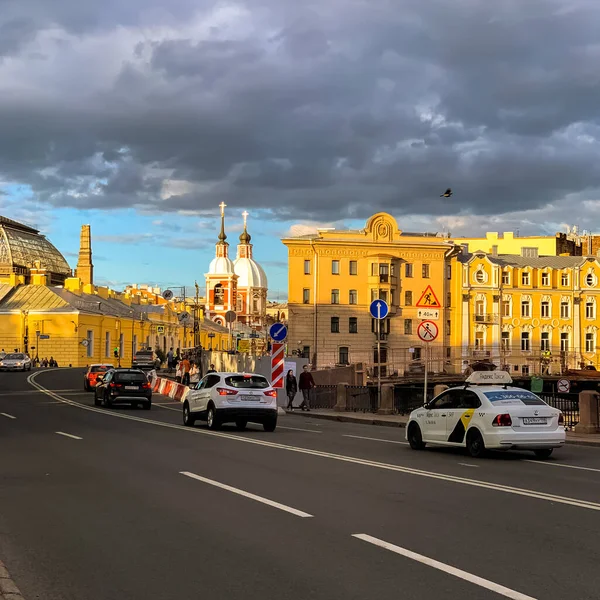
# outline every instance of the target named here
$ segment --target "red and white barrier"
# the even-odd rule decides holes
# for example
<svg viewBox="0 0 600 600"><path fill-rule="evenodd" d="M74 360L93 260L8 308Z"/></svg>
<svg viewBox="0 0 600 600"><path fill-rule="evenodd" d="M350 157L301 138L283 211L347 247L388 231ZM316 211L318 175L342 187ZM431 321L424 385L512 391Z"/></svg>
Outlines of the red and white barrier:
<svg viewBox="0 0 600 600"><path fill-rule="evenodd" d="M190 389L188 386L181 384L165 378L157 377L152 389L156 393L167 396L175 400L182 402L184 401L188 394Z"/></svg>
<svg viewBox="0 0 600 600"><path fill-rule="evenodd" d="M272 343L271 362L271 380L273 388L284 388L284 374L285 344L281 343Z"/></svg>

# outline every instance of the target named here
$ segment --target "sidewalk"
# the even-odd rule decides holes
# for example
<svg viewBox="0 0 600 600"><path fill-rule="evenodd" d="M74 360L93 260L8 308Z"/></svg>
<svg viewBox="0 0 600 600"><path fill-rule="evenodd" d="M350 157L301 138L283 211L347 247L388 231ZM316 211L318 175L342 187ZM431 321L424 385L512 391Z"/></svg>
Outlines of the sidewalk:
<svg viewBox="0 0 600 600"><path fill-rule="evenodd" d="M382 426L404 428L408 420L408 416L404 415L381 415L372 413L352 412L340 412L328 409L317 409L309 412L298 410L292 412L286 411L286 415L292 415L350 423L366 424ZM600 447L600 434L584 435L569 431L567 433L567 444L596 447Z"/></svg>

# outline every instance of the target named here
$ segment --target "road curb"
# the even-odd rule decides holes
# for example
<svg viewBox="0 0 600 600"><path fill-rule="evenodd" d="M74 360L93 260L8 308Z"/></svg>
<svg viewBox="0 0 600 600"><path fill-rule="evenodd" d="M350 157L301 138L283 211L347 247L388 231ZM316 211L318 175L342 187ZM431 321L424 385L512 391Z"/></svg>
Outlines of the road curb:
<svg viewBox="0 0 600 600"><path fill-rule="evenodd" d="M339 414L320 414L304 411L299 411L297 412L286 412L287 415L305 416L304 417L350 423L384 426L396 428L405 428L406 424L402 422L397 422L380 419L375 416L371 418L362 418L358 419L349 415Z"/></svg>
<svg viewBox="0 0 600 600"><path fill-rule="evenodd" d="M24 599L19 589L14 582L11 577L3 562L0 559L0 600L24 600Z"/></svg>

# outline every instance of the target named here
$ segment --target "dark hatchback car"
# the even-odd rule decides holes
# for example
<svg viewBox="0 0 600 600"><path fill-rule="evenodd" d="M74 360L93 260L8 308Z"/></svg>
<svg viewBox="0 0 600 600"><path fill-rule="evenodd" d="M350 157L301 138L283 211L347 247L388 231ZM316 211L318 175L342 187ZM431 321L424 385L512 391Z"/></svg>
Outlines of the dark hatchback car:
<svg viewBox="0 0 600 600"><path fill-rule="evenodd" d="M130 404L135 407L141 403L146 410L151 410L152 394L151 385L145 373L138 369L128 369L124 368L110 370L100 379L99 377L95 390L95 404L107 407L118 404Z"/></svg>

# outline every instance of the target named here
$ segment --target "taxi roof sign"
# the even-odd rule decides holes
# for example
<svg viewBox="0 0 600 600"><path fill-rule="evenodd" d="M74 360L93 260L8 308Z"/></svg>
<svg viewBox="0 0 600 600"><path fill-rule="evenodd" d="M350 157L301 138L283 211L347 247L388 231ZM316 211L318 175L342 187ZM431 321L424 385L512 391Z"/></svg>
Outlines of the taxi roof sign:
<svg viewBox="0 0 600 600"><path fill-rule="evenodd" d="M467 383L475 385L510 385L513 381L509 373L505 371L474 371L466 380Z"/></svg>

